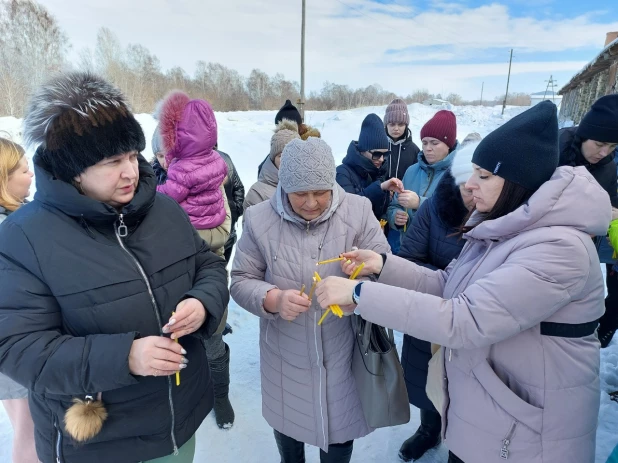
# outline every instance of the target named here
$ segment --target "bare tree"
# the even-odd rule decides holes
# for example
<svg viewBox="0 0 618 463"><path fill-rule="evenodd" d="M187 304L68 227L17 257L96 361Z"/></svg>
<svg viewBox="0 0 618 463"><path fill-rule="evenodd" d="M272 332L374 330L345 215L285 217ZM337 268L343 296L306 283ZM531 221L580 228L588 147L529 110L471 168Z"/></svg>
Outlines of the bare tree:
<svg viewBox="0 0 618 463"><path fill-rule="evenodd" d="M65 58L69 47L67 38L61 30L55 18L42 6L30 0L5 0L0 2L0 58L2 62L1 80L2 80L3 99L9 102L4 104L3 112L17 116L21 115L29 94L51 73L61 70L65 64Z"/></svg>

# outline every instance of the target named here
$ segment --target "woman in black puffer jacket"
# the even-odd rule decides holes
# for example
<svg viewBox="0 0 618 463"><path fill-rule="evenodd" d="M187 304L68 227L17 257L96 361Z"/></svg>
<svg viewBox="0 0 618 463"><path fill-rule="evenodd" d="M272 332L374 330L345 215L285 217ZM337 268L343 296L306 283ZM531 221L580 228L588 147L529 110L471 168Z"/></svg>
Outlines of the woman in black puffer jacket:
<svg viewBox="0 0 618 463"><path fill-rule="evenodd" d="M0 228L0 371L28 389L38 457L43 463L131 463L153 461L193 462L196 431L213 406L213 388L203 343L218 327L229 298L224 260L211 252L176 201L156 193L156 178L150 165L140 154L145 145L144 134L119 91L95 75L76 73L55 78L36 93L26 113L24 137L29 144L38 146L34 160L37 189L34 200L13 213ZM180 371L180 385L173 377Z"/></svg>
<svg viewBox="0 0 618 463"><path fill-rule="evenodd" d="M432 196L420 207L403 239L399 256L434 270L446 268L452 260L458 257L465 242L461 237L459 230L466 217L474 207L472 193L465 189L465 183L472 173L472 155L477 144L462 147L456 155L450 170L445 173ZM427 380L428 364L431 357L430 343L405 335L402 352L402 364L410 403L420 409L421 425L415 434L404 442L400 450L400 458L405 461L418 460L428 450L439 444L441 429L441 417L427 396L425 389Z"/></svg>
<svg viewBox="0 0 618 463"><path fill-rule="evenodd" d="M612 204L612 220L618 219L618 181L616 155L618 143L618 94L602 96L593 104L589 112L585 114L579 126L562 129L559 134L560 152L560 166L585 166L598 182L608 193ZM618 327L618 278L613 268L616 261L612 258L614 251L605 236L600 236L595 239L601 263L606 265L606 282L608 294L605 303L605 313L599 321L598 335L602 348L608 347Z"/></svg>

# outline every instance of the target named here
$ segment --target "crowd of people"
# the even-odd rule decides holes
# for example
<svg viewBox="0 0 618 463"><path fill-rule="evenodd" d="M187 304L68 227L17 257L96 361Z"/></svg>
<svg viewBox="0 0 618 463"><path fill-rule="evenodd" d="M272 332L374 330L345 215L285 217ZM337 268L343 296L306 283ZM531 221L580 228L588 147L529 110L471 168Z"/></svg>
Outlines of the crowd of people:
<svg viewBox="0 0 618 463"><path fill-rule="evenodd" d="M418 147L413 138L407 104L395 99L382 116L369 113L339 166L318 130L307 125L289 99L277 114L268 154L259 167L257 181L246 191L230 156L219 150L217 120L209 103L175 90L157 104L151 160L145 159L145 136L120 90L89 72L57 75L34 94L24 119L24 145L34 151L32 171L22 145L0 137L0 397L13 427L13 463L194 462L197 429L212 410L220 429L232 428L236 415L229 397L231 350L223 338L233 330L226 322L230 295L239 306L258 317L262 410L283 463L304 463L306 444L320 448L321 463L349 463L356 440L374 432L353 368L358 319L404 333L401 370L409 403L420 410L420 426L399 447L401 461L415 461L443 442L449 450L448 463L481 463L508 460L518 463L594 463L600 392L600 347L608 346L618 326L618 279L615 246L618 241L618 94L599 98L577 126L559 131L556 106L545 100L483 137L474 132L458 141L456 114L442 109L421 127ZM34 198L29 201L32 178L37 182ZM242 216L242 233L237 243L236 228Z"/></svg>

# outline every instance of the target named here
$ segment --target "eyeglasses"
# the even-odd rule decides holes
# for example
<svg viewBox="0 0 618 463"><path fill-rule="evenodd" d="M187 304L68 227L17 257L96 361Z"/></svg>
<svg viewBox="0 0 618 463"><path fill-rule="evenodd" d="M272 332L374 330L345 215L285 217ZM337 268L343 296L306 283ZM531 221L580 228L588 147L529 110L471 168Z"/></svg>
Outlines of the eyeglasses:
<svg viewBox="0 0 618 463"><path fill-rule="evenodd" d="M391 154L391 151L382 152L376 151L369 151L372 157L372 160L376 161L380 159L383 156L385 161Z"/></svg>

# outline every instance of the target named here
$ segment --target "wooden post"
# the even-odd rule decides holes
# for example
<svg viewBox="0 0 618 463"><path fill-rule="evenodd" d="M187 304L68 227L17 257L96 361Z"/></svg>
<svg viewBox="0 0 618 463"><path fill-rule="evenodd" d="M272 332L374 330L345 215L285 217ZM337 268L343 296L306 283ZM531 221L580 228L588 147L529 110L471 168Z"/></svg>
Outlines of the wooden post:
<svg viewBox="0 0 618 463"><path fill-rule="evenodd" d="M505 98L503 103L502 114L503 115L505 114L504 113L508 96L509 85L510 81L510 77L512 61L513 53L513 49L511 49L510 53L509 70L507 80L507 84Z"/></svg>
<svg viewBox="0 0 618 463"><path fill-rule="evenodd" d="M302 15L301 38L301 80L300 99L299 103L301 117L304 122L305 89L305 35L306 13L306 0L302 0Z"/></svg>

